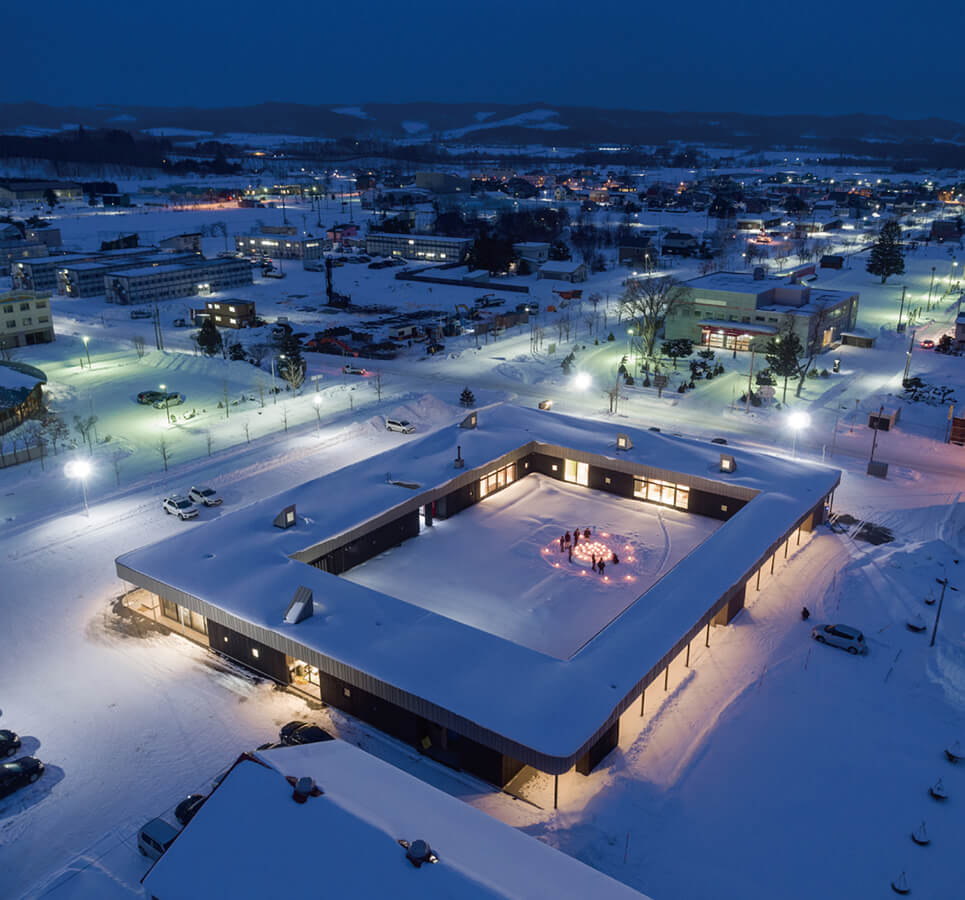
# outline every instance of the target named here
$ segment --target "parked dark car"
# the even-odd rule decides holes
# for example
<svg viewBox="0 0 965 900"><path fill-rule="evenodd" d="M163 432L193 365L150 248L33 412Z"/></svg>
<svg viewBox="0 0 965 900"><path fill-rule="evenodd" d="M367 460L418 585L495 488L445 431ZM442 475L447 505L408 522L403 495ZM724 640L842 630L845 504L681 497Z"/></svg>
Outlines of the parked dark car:
<svg viewBox="0 0 965 900"><path fill-rule="evenodd" d="M44 773L45 765L38 759L27 756L12 762L0 764L0 797L6 797L27 784L35 782Z"/></svg>
<svg viewBox="0 0 965 900"><path fill-rule="evenodd" d="M175 809L174 815L179 824L186 826L191 820L206 800L206 796L199 794L191 794L179 803Z"/></svg>
<svg viewBox="0 0 965 900"><path fill-rule="evenodd" d="M318 726L302 721L296 720L286 724L280 731L279 737L282 744L288 746L306 744L334 740L333 736Z"/></svg>
<svg viewBox="0 0 965 900"><path fill-rule="evenodd" d="M727 440L719 437L711 438L711 442L716 444L723 445L727 445Z"/></svg>
<svg viewBox="0 0 965 900"><path fill-rule="evenodd" d="M17 752L21 746L21 740L17 734L7 729L0 729L0 757L6 757L11 756Z"/></svg>
<svg viewBox="0 0 965 900"><path fill-rule="evenodd" d="M163 400L165 396L165 392L153 390L140 392L137 396L137 402L141 404L149 405L153 404L159 400Z"/></svg>

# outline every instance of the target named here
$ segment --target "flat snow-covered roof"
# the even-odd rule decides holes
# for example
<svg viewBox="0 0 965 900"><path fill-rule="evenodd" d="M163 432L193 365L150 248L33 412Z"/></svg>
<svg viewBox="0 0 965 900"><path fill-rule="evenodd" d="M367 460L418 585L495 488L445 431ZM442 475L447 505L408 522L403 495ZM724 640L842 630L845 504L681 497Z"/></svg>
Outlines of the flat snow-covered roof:
<svg viewBox="0 0 965 900"><path fill-rule="evenodd" d="M479 410L477 429L447 427L382 453L118 558L119 577L153 590L174 589L422 700L535 753L556 759L569 758L581 748L688 630L765 555L777 538L791 530L839 481L840 472L819 465L727 448L738 464L734 473L720 473L720 446L642 429L509 406ZM552 454L557 447L608 458L614 467L642 474L669 470L687 480L703 479L725 484L752 500L570 659L560 660L307 565L293 555L360 526L465 473L488 474L492 462L532 442ZM283 622L287 604L301 585L314 591L315 615L295 625ZM271 523L290 503L297 506L297 524L283 531ZM632 450L617 452L615 443L618 430L631 436ZM468 578L498 578L491 566L483 565ZM453 469L459 444L466 469Z"/></svg>
<svg viewBox="0 0 965 900"><path fill-rule="evenodd" d="M237 763L142 882L148 894L162 898L193 896L259 900L297 893L305 880L324 887L322 895L343 898L391 897L395 900L500 900L523 900L608 898L614 900L645 900L643 895L625 885L342 741L264 751ZM426 840L439 861L416 867L408 861L400 841ZM323 793L296 804L288 777L311 777Z"/></svg>

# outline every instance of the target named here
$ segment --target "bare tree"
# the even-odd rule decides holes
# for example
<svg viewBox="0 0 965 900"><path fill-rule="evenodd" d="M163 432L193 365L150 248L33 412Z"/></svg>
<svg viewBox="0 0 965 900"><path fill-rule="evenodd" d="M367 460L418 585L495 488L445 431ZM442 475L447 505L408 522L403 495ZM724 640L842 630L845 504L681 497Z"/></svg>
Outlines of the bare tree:
<svg viewBox="0 0 965 900"><path fill-rule="evenodd" d="M34 420L30 420L24 424L21 430L21 436L24 442L25 449L29 452L29 445L32 444L38 447L40 453L39 457L42 470L45 468L44 462L46 446L45 434L41 422Z"/></svg>
<svg viewBox="0 0 965 900"><path fill-rule="evenodd" d="M657 336L667 316L679 309L692 305L690 289L676 281L672 276L629 280L620 301L621 316L633 321L646 359L653 359Z"/></svg>
<svg viewBox="0 0 965 900"><path fill-rule="evenodd" d="M279 375L285 381L294 396L305 382L306 368L303 360L284 359L279 366Z"/></svg>
<svg viewBox="0 0 965 900"><path fill-rule="evenodd" d="M283 404L282 413L283 425L285 433L287 433L288 425L287 404Z"/></svg>
<svg viewBox="0 0 965 900"><path fill-rule="evenodd" d="M142 359L145 354L145 342L143 337L135 335L130 339L134 347L138 359Z"/></svg>
<svg viewBox="0 0 965 900"><path fill-rule="evenodd" d="M250 444L249 425L247 421L246 421L243 426L246 437L246 443Z"/></svg>
<svg viewBox="0 0 965 900"><path fill-rule="evenodd" d="M97 420L97 416L91 415L85 418L75 415L74 418L74 427L84 441L88 443L89 448L91 455L93 452L92 444L93 442L93 433Z"/></svg>
<svg viewBox="0 0 965 900"><path fill-rule="evenodd" d="M206 432L206 442L207 454L209 458L212 454L212 448L213 438L210 430Z"/></svg>
<svg viewBox="0 0 965 900"><path fill-rule="evenodd" d="M162 459L164 471L168 471L168 462L169 464L170 452L165 437L161 436L159 439L156 448Z"/></svg>
<svg viewBox="0 0 965 900"><path fill-rule="evenodd" d="M57 454L58 442L65 444L69 437L69 429L66 423L56 413L48 412L42 420L42 428L53 449L55 455Z"/></svg>
<svg viewBox="0 0 965 900"><path fill-rule="evenodd" d="M377 394L377 398L380 403L382 399L382 391L383 387L382 382L382 375L381 371L374 372L374 384Z"/></svg>

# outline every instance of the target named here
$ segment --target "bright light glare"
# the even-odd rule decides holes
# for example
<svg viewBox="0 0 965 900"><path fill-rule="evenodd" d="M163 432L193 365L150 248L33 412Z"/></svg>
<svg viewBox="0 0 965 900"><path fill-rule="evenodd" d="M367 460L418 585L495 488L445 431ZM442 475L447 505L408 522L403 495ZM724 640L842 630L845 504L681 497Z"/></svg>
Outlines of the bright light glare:
<svg viewBox="0 0 965 900"><path fill-rule="evenodd" d="M320 395L316 395L313 399L313 402L316 407L320 406L322 402L322 399Z"/></svg>
<svg viewBox="0 0 965 900"><path fill-rule="evenodd" d="M803 411L794 411L788 417L788 425L792 430L797 431L803 430L809 426L811 421L809 414Z"/></svg>
<svg viewBox="0 0 965 900"><path fill-rule="evenodd" d="M64 472L67 477L73 478L86 479L91 472L92 468L90 462L83 460L75 460L67 463L64 467Z"/></svg>
<svg viewBox="0 0 965 900"><path fill-rule="evenodd" d="M573 379L573 386L579 390L586 390L592 385L592 379L589 373L582 372L576 374Z"/></svg>

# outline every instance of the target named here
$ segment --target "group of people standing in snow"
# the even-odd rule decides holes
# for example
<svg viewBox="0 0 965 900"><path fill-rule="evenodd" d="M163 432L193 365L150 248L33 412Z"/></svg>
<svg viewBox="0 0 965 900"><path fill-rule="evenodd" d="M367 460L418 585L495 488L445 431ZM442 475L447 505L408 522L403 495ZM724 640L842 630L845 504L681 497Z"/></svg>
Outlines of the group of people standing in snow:
<svg viewBox="0 0 965 900"><path fill-rule="evenodd" d="M574 529L572 534L567 532L559 538L560 553L568 552L568 560L572 563L574 549L578 546L580 539L588 540L591 535L591 529L587 526L582 531L578 528ZM603 576L607 562L615 565L619 563L619 558L615 552L611 550L609 561L602 554L598 560L595 553L591 553L591 569Z"/></svg>

